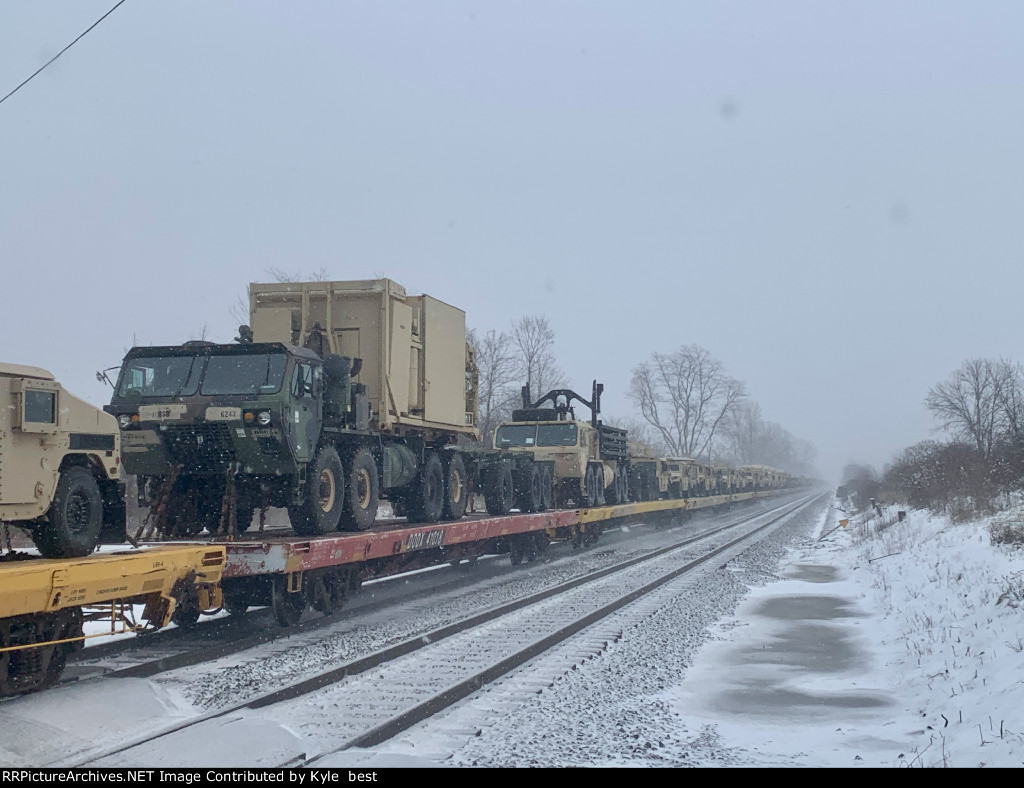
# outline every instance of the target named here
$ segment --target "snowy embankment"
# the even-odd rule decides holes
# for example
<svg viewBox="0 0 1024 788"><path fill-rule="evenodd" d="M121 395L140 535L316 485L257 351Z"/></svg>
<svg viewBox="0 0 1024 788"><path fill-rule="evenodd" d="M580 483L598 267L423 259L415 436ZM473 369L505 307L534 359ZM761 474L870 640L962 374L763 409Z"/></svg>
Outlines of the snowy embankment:
<svg viewBox="0 0 1024 788"><path fill-rule="evenodd" d="M1024 551L991 545L988 520L961 525L918 511L898 523L895 510L849 516L835 508L817 511L723 568L685 585L653 615L640 616L602 656L585 661L526 700L511 701L485 693L431 725L409 732L373 751L349 751L338 764L423 762L467 766L698 766L943 767L1020 766L1024 759L1024 614L1017 590L1024 587Z"/></svg>
<svg viewBox="0 0 1024 788"><path fill-rule="evenodd" d="M850 634L861 655L849 664L790 674L790 685L832 700L863 699L869 693L886 700L884 707L850 703L825 714L821 707L777 709L768 721L754 708L715 728L722 744L743 754L741 762L751 765L921 767L1021 766L1024 758L1024 612L1020 607L1024 551L992 545L989 532L992 519L960 525L922 511L911 512L899 523L895 507L853 516L835 510L825 517L813 542L794 548L783 574L795 576L799 567L829 567L836 571L836 583L822 589L841 596L853 607L847 621L832 620L837 640ZM744 627L753 630L745 639L760 640L762 650L773 645L771 633L747 614L758 604L786 593L808 593L787 580L755 590L736 619L726 624L720 634L735 645ZM691 679L698 682L708 675L707 660L715 649L707 649ZM1024 517L1019 511L996 518L997 523ZM837 521L850 517L845 529Z"/></svg>

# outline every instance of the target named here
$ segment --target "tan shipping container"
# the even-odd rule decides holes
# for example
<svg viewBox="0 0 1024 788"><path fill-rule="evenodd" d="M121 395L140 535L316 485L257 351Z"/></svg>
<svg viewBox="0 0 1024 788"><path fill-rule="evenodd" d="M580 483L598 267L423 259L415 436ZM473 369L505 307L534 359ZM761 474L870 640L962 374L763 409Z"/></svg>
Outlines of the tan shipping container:
<svg viewBox="0 0 1024 788"><path fill-rule="evenodd" d="M362 367L355 381L364 384L373 411L373 428L385 431L404 431L403 427L449 430L475 436L475 405L467 396L467 360L465 312L427 295L409 296L401 286L389 279L347 281L250 284L250 319L254 342L280 342L310 347L322 354L331 353L362 359ZM322 337L323 347L317 347L318 337Z"/></svg>

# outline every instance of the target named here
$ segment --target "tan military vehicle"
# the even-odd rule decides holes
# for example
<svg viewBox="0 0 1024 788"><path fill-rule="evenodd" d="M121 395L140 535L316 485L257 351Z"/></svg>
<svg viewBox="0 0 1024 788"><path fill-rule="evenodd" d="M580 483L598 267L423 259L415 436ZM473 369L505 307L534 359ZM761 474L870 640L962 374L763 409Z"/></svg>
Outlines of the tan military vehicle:
<svg viewBox="0 0 1024 788"><path fill-rule="evenodd" d="M737 470L728 465L723 463L715 464L715 470L717 486L717 492L720 494L728 494L739 491L739 476Z"/></svg>
<svg viewBox="0 0 1024 788"><path fill-rule="evenodd" d="M123 485L120 479L120 436L116 418L68 393L46 370L30 366L0 363L0 522L13 524L27 529L41 553L47 557L81 557L93 552L105 525L123 535L125 520Z"/></svg>
<svg viewBox="0 0 1024 788"><path fill-rule="evenodd" d="M493 448L505 452L531 455L534 462L550 466L552 473L554 506L562 509L571 503L578 507L590 507L626 502L628 498L628 448L625 430L604 425L598 418L603 385L594 381L592 400L587 401L573 391L566 389L552 390L535 402L530 402L529 386L524 387L522 393L524 408L513 411L512 421L500 424L495 433ZM575 400L591 410L591 421L577 420L572 405Z"/></svg>

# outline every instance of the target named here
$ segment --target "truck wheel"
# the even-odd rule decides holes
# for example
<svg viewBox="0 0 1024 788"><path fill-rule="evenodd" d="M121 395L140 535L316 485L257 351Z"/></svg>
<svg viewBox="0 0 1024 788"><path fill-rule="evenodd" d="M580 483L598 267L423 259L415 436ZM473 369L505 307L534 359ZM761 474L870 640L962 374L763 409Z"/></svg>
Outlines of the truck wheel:
<svg viewBox="0 0 1024 788"><path fill-rule="evenodd" d="M504 515L509 513L512 507L514 496L514 488L511 468L506 463L499 463L487 472L484 485L484 495L487 512L493 515Z"/></svg>
<svg viewBox="0 0 1024 788"><path fill-rule="evenodd" d="M461 454L453 452L448 456L444 476L444 499L442 519L447 520L456 520L461 519L466 510L470 493L470 487L464 461Z"/></svg>
<svg viewBox="0 0 1024 788"><path fill-rule="evenodd" d="M597 490L598 482L594 467L590 464L585 471L584 482L584 495L582 504L583 508L588 508L597 506Z"/></svg>
<svg viewBox="0 0 1024 788"><path fill-rule="evenodd" d="M521 512L528 513L540 511L543 504L541 470L538 466L534 465L519 472L517 490L517 505Z"/></svg>
<svg viewBox="0 0 1024 788"><path fill-rule="evenodd" d="M81 557L89 555L96 546L102 526L102 497L96 480L88 470L80 467L72 467L61 473L48 516L49 522L36 527L35 542L41 554L46 558Z"/></svg>
<svg viewBox="0 0 1024 788"><path fill-rule="evenodd" d="M542 477L541 481L542 487L542 504L541 511L547 511L551 509L553 505L553 482L552 473L550 469L546 467L542 469Z"/></svg>
<svg viewBox="0 0 1024 788"><path fill-rule="evenodd" d="M339 529L345 531L364 531L373 527L376 519L379 500L379 474L376 461L371 451L365 447L360 447L353 454L349 463L346 478L347 495L340 519Z"/></svg>
<svg viewBox="0 0 1024 788"><path fill-rule="evenodd" d="M305 536L323 535L337 530L343 507L345 490L343 469L339 456L334 448L327 446L320 449L307 471L307 477L302 505L288 507L289 517L293 528L298 535Z"/></svg>
<svg viewBox="0 0 1024 788"><path fill-rule="evenodd" d="M410 497L409 504L409 513L410 520L415 522L432 523L439 520L443 511L445 486L443 467L439 456L436 451L428 450L424 453L423 464Z"/></svg>
<svg viewBox="0 0 1024 788"><path fill-rule="evenodd" d="M596 501L597 506L604 506L606 503L606 492L604 471L601 465L594 465Z"/></svg>

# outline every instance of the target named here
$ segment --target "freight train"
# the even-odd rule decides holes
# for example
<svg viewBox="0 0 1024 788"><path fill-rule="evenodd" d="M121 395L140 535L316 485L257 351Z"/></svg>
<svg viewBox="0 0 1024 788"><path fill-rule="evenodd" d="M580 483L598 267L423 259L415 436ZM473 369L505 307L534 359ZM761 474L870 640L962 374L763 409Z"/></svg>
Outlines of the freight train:
<svg viewBox="0 0 1024 788"><path fill-rule="evenodd" d="M90 604L110 608L111 588L124 588L120 603L145 603L148 626L195 624L201 613L269 604L281 625L294 624L308 607L330 613L365 579L486 553L508 553L513 564L535 558L551 540L564 539L576 547L594 543L607 521L718 506L756 498L795 485L786 473L763 466L708 466L690 458L659 457L629 442L627 432L599 421L602 384L594 382L590 401L568 389L551 390L534 402L524 386L522 407L497 429L491 446L481 447L476 426L476 366L462 311L428 296L411 296L391 280L250 285L251 326L242 326L235 344L188 342L183 345L133 348L126 354L105 413L69 396L43 369L0 366L8 421L0 431L0 522L26 526L46 560L12 562L19 552L0 557L0 695L39 689L56 680L68 651L80 645ZM152 537L194 540L161 566L161 583L112 585L109 578L144 573L136 553L90 554L103 527L120 544L126 537L123 474L136 476L146 522L128 540L135 544ZM262 531L267 508L286 508L295 537L271 537ZM489 517L464 517L473 493L482 494ZM387 500L398 519L377 522L380 501ZM576 402L591 410L589 420L575 418ZM11 479L25 488L17 499Z"/></svg>

